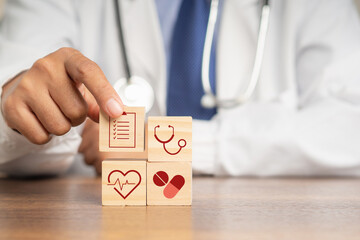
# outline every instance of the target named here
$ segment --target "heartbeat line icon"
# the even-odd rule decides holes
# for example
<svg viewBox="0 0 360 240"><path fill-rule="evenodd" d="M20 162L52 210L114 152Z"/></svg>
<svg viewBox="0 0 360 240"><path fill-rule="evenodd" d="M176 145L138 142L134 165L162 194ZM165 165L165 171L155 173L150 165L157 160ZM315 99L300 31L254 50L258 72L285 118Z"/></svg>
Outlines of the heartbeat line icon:
<svg viewBox="0 0 360 240"><path fill-rule="evenodd" d="M129 183L127 179L125 182L126 183L121 183L120 179L118 177L114 184L106 184L109 185L115 186L117 183L119 185L120 191L122 191L124 186L127 185L134 185L137 183ZM115 187L113 188L117 189Z"/></svg>
<svg viewBox="0 0 360 240"><path fill-rule="evenodd" d="M108 181L107 185L110 186L114 186L114 190L124 199L125 199L140 185L141 181L141 176L139 172L135 170L130 170L125 173L120 170L114 170L108 174ZM124 180L126 181L121 182L119 177L117 177L115 182L114 183L110 183L112 182L110 178L113 173L116 178L115 174L120 174L125 178L129 178L130 176L130 179L134 180L134 176L136 176L137 174L138 181L135 180L134 183L132 180L130 183L128 179ZM126 185L129 185L129 191L126 195L122 195L128 191L123 191ZM119 188L118 190L117 186L118 184ZM128 173L130 175L127 177ZM115 179L114 176L113 179Z"/></svg>

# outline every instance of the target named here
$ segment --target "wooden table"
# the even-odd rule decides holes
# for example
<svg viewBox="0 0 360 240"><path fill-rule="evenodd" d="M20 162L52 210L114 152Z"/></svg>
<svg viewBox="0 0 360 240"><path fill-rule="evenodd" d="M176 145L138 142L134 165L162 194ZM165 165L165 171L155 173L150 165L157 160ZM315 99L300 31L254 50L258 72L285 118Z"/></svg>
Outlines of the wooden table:
<svg viewBox="0 0 360 240"><path fill-rule="evenodd" d="M99 178L85 177L65 177L49 179L27 180L0 180L0 239L127 239L254 239L360 239L360 179L277 179L195 178L193 184L193 207L171 207L163 206L141 207L101 207L101 187Z"/></svg>

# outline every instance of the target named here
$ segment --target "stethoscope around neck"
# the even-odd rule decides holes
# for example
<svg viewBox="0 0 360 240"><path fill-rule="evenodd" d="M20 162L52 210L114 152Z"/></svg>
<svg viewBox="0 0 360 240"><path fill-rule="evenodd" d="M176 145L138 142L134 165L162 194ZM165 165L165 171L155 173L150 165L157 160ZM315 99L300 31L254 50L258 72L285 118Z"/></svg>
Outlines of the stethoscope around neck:
<svg viewBox="0 0 360 240"><path fill-rule="evenodd" d="M258 81L261 70L261 66L263 61L264 51L269 24L270 12L269 0L263 0L260 18L260 23L255 58L250 80L246 89L243 94L239 94L236 98L228 99L219 99L211 88L209 76L210 66L210 58L216 24L218 19L219 0L211 0L210 10L204 45L202 59L201 80L204 93L201 99L201 105L205 108L232 108L245 103L250 99L253 94ZM114 87L126 105L131 106L144 106L147 112L151 110L155 100L154 91L148 81L138 76L134 76L131 71L124 39L121 16L121 12L119 0L114 0L117 20L117 25L119 37L120 47L125 73L125 77L120 79L115 83Z"/></svg>

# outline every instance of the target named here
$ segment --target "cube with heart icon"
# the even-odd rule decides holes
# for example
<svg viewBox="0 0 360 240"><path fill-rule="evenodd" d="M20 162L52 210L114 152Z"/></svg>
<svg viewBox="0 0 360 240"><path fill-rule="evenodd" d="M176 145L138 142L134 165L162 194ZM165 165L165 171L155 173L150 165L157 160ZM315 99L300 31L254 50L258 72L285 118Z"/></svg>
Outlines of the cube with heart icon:
<svg viewBox="0 0 360 240"><path fill-rule="evenodd" d="M192 201L192 173L191 162L147 162L147 205L191 205Z"/></svg>
<svg viewBox="0 0 360 240"><path fill-rule="evenodd" d="M128 160L130 161L122 160L105 160L102 164L102 205L146 205L146 161L142 160Z"/></svg>

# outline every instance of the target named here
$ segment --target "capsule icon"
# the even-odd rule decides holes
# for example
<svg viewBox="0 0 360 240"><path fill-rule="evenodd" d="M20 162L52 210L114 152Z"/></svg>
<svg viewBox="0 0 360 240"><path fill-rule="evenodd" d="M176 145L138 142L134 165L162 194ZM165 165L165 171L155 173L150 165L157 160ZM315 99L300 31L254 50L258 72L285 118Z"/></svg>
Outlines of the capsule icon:
<svg viewBox="0 0 360 240"><path fill-rule="evenodd" d="M166 186L163 191L164 196L169 199L174 198L176 195L184 185L185 184L185 180L183 176L179 175L175 175Z"/></svg>

